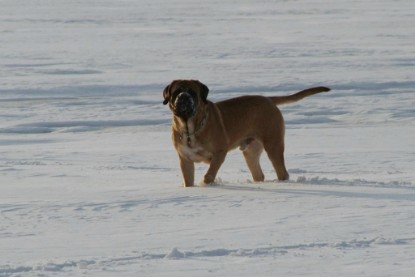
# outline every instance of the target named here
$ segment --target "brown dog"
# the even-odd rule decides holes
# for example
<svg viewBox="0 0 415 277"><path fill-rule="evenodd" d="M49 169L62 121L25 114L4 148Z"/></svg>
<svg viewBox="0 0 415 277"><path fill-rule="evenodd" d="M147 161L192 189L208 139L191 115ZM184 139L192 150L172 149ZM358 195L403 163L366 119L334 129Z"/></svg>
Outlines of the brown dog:
<svg viewBox="0 0 415 277"><path fill-rule="evenodd" d="M204 184L210 184L214 181L218 171L225 159L227 152L238 147L242 150L249 169L255 181L264 181L264 175L260 166L259 159L264 148L275 169L279 180L289 180L289 175L284 164L284 139L285 127L282 115L276 105L291 103L321 92L326 92L331 89L324 87L318 87L307 89L292 95L268 97L258 96L243 96L215 103L206 99L209 91L207 86L196 80L175 80L165 88L163 94L164 100L163 104L168 104L173 113L172 130L173 143L178 153L185 187L194 186L194 162L204 162L210 164L209 168L204 177Z"/></svg>

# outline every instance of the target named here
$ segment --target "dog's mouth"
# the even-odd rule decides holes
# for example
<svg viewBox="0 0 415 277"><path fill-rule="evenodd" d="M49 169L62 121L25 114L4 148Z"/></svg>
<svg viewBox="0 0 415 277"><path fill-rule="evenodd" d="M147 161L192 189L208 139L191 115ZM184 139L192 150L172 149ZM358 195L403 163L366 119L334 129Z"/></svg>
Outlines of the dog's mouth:
<svg viewBox="0 0 415 277"><path fill-rule="evenodd" d="M197 98L195 99L189 92L185 91L181 92L179 92L176 97L174 102L173 111L174 115L175 115L181 118L186 121L190 118L194 116L196 113Z"/></svg>

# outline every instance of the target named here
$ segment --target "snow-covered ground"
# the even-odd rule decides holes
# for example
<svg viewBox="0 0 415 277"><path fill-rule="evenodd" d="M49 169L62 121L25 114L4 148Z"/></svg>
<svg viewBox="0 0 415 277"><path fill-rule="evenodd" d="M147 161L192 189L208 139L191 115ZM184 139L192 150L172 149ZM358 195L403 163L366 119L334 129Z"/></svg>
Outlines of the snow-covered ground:
<svg viewBox="0 0 415 277"><path fill-rule="evenodd" d="M123 0L54 1L38 0L2 0L0 12L0 276L297 276L414 276L415 270L415 2L411 0L346 1L302 0L295 1L263 0L259 1ZM175 78L196 78L210 87L210 100L219 100L245 94L283 95L316 85L330 86L333 90L281 108L286 120L286 162L292 180L279 183L265 155L262 161L267 182L253 183L239 151L230 152L220 171L218 185L183 189L177 156L171 142L169 109L162 105L162 89ZM199 164L196 174L199 181L208 167Z"/></svg>

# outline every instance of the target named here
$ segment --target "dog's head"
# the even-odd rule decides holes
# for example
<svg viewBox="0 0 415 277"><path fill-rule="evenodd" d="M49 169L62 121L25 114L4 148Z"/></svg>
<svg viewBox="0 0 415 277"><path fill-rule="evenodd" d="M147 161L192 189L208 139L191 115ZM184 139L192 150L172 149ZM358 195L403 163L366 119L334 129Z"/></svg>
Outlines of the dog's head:
<svg viewBox="0 0 415 277"><path fill-rule="evenodd" d="M169 106L174 115L179 117L186 121L188 119L194 116L201 105L207 104L207 97L209 90L207 86L197 80L175 80L164 89L163 94L164 99L163 104L165 105L169 104Z"/></svg>

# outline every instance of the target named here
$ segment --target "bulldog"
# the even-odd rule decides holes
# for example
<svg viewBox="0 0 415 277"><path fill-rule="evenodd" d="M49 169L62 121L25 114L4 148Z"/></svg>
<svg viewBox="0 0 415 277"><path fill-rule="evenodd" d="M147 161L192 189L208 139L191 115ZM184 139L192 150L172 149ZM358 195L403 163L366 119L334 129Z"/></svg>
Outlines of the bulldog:
<svg viewBox="0 0 415 277"><path fill-rule="evenodd" d="M178 154L185 187L190 187L194 185L194 163L204 162L210 165L204 177L203 184L209 184L213 183L220 167L229 151L239 147L243 154L254 181L259 182L264 181L264 175L259 162L261 153L265 150L275 170L279 180L289 180L289 175L286 169L284 158L284 142L285 126L283 117L277 106L295 102L307 97L318 93L331 91L326 87L314 87L286 96L275 96L269 97L248 95L234 98L214 103L207 99L209 88L198 80L173 80L163 91L164 105L168 105L173 114L172 125L172 138L174 146Z"/></svg>

